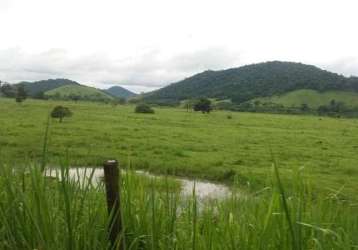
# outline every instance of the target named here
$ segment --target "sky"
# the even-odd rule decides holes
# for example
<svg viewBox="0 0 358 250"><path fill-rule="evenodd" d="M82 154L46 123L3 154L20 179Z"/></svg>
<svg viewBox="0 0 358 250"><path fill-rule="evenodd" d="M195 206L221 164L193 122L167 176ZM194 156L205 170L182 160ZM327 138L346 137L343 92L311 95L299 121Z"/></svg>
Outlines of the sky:
<svg viewBox="0 0 358 250"><path fill-rule="evenodd" d="M156 89L206 70L219 70L249 64L275 60L301 62L314 65L346 76L358 75L358 34L357 30L358 18L358 1L354 0L202 0L21 0L0 0L0 80L9 82L30 81L54 78L68 78L87 85L103 88L115 85L123 86L135 92L144 92Z"/></svg>

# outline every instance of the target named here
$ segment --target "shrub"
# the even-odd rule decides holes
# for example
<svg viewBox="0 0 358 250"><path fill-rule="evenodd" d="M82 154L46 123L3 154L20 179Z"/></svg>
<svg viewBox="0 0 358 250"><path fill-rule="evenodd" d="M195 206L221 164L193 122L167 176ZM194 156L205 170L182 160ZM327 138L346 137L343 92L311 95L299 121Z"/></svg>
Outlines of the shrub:
<svg viewBox="0 0 358 250"><path fill-rule="evenodd" d="M27 97L27 94L25 90L23 85L19 85L17 88L17 89L15 97L16 102L20 103L24 101Z"/></svg>
<svg viewBox="0 0 358 250"><path fill-rule="evenodd" d="M57 106L52 110L51 115L51 117L54 118L58 118L60 123L61 123L64 117L70 117L72 116L72 112L66 107L61 106Z"/></svg>
<svg viewBox="0 0 358 250"><path fill-rule="evenodd" d="M154 111L149 105L145 104L141 104L137 105L135 109L135 113L142 113L153 114L154 112Z"/></svg>
<svg viewBox="0 0 358 250"><path fill-rule="evenodd" d="M194 111L201 111L203 113L210 113L210 112L212 109L211 102L210 100L206 98L203 98L199 100L194 104L193 110L194 108Z"/></svg>

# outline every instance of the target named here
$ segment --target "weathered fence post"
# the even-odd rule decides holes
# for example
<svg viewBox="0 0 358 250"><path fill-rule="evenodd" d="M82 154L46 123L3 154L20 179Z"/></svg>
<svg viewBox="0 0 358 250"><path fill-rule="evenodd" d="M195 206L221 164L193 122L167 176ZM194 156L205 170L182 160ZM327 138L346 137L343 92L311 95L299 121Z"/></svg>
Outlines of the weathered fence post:
<svg viewBox="0 0 358 250"><path fill-rule="evenodd" d="M106 191L108 213L110 217L110 222L108 230L109 232L109 237L111 244L112 249L119 249L124 250L124 237L121 238L119 237L122 231L121 213L120 202L119 177L120 173L118 163L116 160L108 160L103 163L104 171L104 176ZM117 241L120 239L120 242Z"/></svg>

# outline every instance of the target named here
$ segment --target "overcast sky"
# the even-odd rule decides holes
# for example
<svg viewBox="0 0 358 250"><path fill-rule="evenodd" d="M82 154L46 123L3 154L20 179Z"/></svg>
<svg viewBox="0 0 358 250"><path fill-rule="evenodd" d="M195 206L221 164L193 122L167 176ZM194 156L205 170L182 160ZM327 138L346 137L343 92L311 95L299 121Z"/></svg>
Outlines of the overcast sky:
<svg viewBox="0 0 358 250"><path fill-rule="evenodd" d="M208 69L214 70L240 66L246 64L275 60L293 61L311 64L345 75L358 75L358 4L356 0L236 0L232 1L220 0L75 0L0 0L0 80L12 82L53 78L69 78L92 86L101 87L121 85L135 91L148 91Z"/></svg>

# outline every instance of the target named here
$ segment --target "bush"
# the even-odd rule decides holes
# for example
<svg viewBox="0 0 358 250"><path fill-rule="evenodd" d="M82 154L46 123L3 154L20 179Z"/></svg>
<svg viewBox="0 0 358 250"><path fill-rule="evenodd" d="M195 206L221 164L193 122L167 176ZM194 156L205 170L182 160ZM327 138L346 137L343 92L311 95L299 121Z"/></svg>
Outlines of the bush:
<svg viewBox="0 0 358 250"><path fill-rule="evenodd" d="M51 117L54 118L58 118L60 123L61 121L62 123L62 121L64 117L68 117L72 116L72 112L66 107L61 106L57 106L52 110L51 115Z"/></svg>
<svg viewBox="0 0 358 250"><path fill-rule="evenodd" d="M155 113L154 111L149 105L145 104L141 104L137 105L135 109L135 113L144 113L151 114Z"/></svg>
<svg viewBox="0 0 358 250"><path fill-rule="evenodd" d="M209 99L205 98L202 98L200 99L195 103L193 108L195 112L196 111L201 111L203 113L210 113L211 109L212 111L211 101Z"/></svg>

